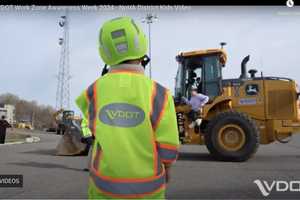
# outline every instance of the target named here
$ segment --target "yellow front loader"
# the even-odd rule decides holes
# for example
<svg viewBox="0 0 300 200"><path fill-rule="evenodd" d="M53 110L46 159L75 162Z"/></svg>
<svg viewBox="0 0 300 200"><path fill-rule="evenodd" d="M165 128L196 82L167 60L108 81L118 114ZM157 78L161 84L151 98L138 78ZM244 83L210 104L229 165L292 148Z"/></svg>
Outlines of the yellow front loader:
<svg viewBox="0 0 300 200"><path fill-rule="evenodd" d="M23 129L27 129L32 130L34 129L32 125L32 122L26 120L22 120L18 123L17 124L17 128Z"/></svg>
<svg viewBox="0 0 300 200"><path fill-rule="evenodd" d="M269 144L275 141L283 143L288 142L294 133L300 132L299 105L298 97L299 93L296 82L290 78L265 76L261 73L257 75L257 70L252 69L247 72L246 65L251 56L246 56L241 63L241 74L239 77L230 79L223 79L222 72L226 63L227 57L224 48L216 49L200 50L188 52L183 52L176 56L176 59L179 64L175 86L175 101L180 138L182 143L187 144L205 144L212 155L218 160L237 161L245 161L255 154L259 144ZM201 125L190 129L188 125L192 121L188 118L188 114L192 109L181 102L182 97L191 98L191 87L197 87L199 93L207 94L211 99L202 109L198 114L202 121Z"/></svg>

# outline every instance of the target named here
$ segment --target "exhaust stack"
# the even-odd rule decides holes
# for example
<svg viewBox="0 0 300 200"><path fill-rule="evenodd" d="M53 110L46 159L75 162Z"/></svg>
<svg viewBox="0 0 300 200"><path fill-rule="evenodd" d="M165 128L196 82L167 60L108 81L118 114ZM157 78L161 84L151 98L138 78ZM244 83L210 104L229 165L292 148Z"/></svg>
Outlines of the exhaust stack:
<svg viewBox="0 0 300 200"><path fill-rule="evenodd" d="M240 79L244 79L248 78L247 71L246 63L247 65L247 63L250 59L250 55L246 56L242 61L241 66L241 72Z"/></svg>

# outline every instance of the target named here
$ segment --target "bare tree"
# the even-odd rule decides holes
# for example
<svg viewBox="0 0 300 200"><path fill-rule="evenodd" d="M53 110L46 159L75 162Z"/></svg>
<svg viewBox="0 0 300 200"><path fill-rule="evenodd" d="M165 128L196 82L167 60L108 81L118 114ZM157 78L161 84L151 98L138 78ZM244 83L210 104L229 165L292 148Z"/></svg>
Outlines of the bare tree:
<svg viewBox="0 0 300 200"><path fill-rule="evenodd" d="M47 127L52 127L54 122L53 119L53 115L55 111L55 110L52 106L40 105L35 101L29 101L22 99L15 95L13 94L8 93L0 95L0 103L3 104L10 104L15 106L15 111L16 121L19 122L23 120L29 121L33 123L34 127L34 128L38 129L49 128Z"/></svg>

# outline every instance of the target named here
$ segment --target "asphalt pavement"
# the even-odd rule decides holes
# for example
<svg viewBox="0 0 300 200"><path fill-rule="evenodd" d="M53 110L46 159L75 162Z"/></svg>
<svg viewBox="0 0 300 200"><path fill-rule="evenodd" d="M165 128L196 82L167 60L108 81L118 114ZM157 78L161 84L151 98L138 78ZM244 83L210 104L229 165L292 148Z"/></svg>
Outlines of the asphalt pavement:
<svg viewBox="0 0 300 200"><path fill-rule="evenodd" d="M221 162L213 160L209 154L205 146L181 146L179 159L172 168L171 181L168 186L167 191L167 199L292 199L300 199L300 179L300 135L294 137L290 143L286 144L275 143L270 145L261 145L255 157L248 161L240 163L228 162ZM88 173L81 170L87 166L87 157L83 156L55 156L55 148L61 136L52 134L36 133L41 139L38 143L7 145L0 146L0 174L19 174L23 175L24 180L22 188L0 188L0 199L87 199ZM268 196L263 196L257 185L253 181L260 180Z"/></svg>

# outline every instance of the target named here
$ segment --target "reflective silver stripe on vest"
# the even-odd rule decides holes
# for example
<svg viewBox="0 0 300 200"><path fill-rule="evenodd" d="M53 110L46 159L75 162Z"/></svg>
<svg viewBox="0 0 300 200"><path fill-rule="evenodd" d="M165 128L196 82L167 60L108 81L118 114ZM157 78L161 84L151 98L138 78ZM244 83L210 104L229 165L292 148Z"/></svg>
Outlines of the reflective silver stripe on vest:
<svg viewBox="0 0 300 200"><path fill-rule="evenodd" d="M95 174L93 169L92 168L90 175L95 185L102 191L118 195L142 195L146 193L149 193L154 192L160 188L165 182L165 175L164 175L157 179L145 182L114 182L106 180L103 179Z"/></svg>
<svg viewBox="0 0 300 200"><path fill-rule="evenodd" d="M176 159L177 157L178 151L164 148L158 146L158 153L161 158L161 159L165 160L169 160L171 161Z"/></svg>
<svg viewBox="0 0 300 200"><path fill-rule="evenodd" d="M162 163L159 153L157 151L157 163L156 164L158 165L156 166L157 168L156 167L157 171L155 175L157 176L161 174L163 172Z"/></svg>
<svg viewBox="0 0 300 200"><path fill-rule="evenodd" d="M99 143L97 141L96 148L96 153L95 157L93 161L93 166L95 170L98 170L99 168L100 163L98 162L100 162L100 158L101 150Z"/></svg>
<svg viewBox="0 0 300 200"><path fill-rule="evenodd" d="M156 87L155 92L156 90L155 96L152 103L152 109L151 122L153 130L155 130L157 127L159 118L163 110L164 103L167 97L167 92L165 88L159 84L158 83L154 83L154 87Z"/></svg>
<svg viewBox="0 0 300 200"><path fill-rule="evenodd" d="M89 101L88 108L88 115L89 127L91 131L94 135L95 132L94 127L94 121L96 120L95 103L96 103L94 97L94 85L97 83L93 83L95 84L90 85L87 90L87 96Z"/></svg>

